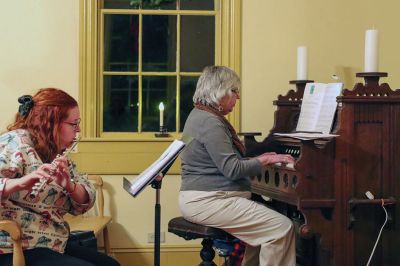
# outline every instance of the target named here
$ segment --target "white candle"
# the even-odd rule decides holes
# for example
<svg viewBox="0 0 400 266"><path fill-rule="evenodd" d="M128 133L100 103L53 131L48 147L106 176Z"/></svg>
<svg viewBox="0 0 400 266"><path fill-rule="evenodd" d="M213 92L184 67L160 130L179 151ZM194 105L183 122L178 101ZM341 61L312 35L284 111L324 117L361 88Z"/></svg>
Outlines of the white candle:
<svg viewBox="0 0 400 266"><path fill-rule="evenodd" d="M159 104L160 116L160 127L163 127L164 121L163 122L164 118L164 105L162 102Z"/></svg>
<svg viewBox="0 0 400 266"><path fill-rule="evenodd" d="M297 80L307 80L307 47L305 46L299 46L297 49Z"/></svg>
<svg viewBox="0 0 400 266"><path fill-rule="evenodd" d="M378 30L373 29L371 30L367 30L365 36L365 45L364 68L364 72L377 72L378 70Z"/></svg>

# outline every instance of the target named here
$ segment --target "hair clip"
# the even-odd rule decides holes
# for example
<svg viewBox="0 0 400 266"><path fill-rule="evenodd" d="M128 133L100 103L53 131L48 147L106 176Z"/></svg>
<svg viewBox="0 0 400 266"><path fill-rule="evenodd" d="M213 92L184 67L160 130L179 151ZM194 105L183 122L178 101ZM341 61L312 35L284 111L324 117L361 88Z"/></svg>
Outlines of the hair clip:
<svg viewBox="0 0 400 266"><path fill-rule="evenodd" d="M28 95L24 95L20 97L19 96L18 101L20 104L18 111L19 113L22 117L26 117L29 113L33 106L33 100L32 96Z"/></svg>

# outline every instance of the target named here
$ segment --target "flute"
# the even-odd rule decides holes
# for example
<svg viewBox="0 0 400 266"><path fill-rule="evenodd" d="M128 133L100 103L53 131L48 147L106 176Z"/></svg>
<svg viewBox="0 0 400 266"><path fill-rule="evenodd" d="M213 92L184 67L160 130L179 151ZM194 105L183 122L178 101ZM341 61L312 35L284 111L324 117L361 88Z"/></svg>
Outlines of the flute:
<svg viewBox="0 0 400 266"><path fill-rule="evenodd" d="M53 175L55 170L56 170L57 164L56 160L62 156L68 156L71 151L75 148L77 144L80 139L79 135L78 137L75 138L71 146L65 150L62 154L63 155L58 154L55 159L51 162L51 164L53 168L50 172L51 173L48 174ZM31 193L29 195L30 198L35 198L44 188L47 183L48 180L45 178L41 178L38 182L33 185Z"/></svg>

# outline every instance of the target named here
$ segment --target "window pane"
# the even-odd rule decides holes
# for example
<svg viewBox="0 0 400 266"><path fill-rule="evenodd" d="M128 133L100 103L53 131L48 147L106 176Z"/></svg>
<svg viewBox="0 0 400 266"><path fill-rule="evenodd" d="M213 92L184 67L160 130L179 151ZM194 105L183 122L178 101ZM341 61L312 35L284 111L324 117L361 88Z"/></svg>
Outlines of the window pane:
<svg viewBox="0 0 400 266"><path fill-rule="evenodd" d="M214 0L180 0L180 9L185 10L214 10Z"/></svg>
<svg viewBox="0 0 400 266"><path fill-rule="evenodd" d="M181 71L188 72L201 72L204 67L210 65L214 65L215 29L215 18L212 16L182 16L181 24Z"/></svg>
<svg viewBox="0 0 400 266"><path fill-rule="evenodd" d="M103 132L138 132L138 125L137 121L138 117L138 78L135 76L104 76L103 119Z"/></svg>
<svg viewBox="0 0 400 266"><path fill-rule="evenodd" d="M143 71L176 71L176 16L158 15L143 15Z"/></svg>
<svg viewBox="0 0 400 266"><path fill-rule="evenodd" d="M111 9L139 9L141 4L142 5L142 9L162 9L175 10L176 8L176 0L104 0L104 8Z"/></svg>
<svg viewBox="0 0 400 266"><path fill-rule="evenodd" d="M142 107L142 131L151 131L149 132L159 131L159 127L160 123L159 118L159 105L162 101L165 107L164 112L164 125L168 131L175 131L176 127L175 123L176 119L176 77L150 76L144 76L143 81L142 96L143 100Z"/></svg>
<svg viewBox="0 0 400 266"><path fill-rule="evenodd" d="M140 5L140 0L104 0L104 8L107 9L138 9Z"/></svg>
<svg viewBox="0 0 400 266"><path fill-rule="evenodd" d="M138 71L138 15L105 15L104 20L104 71Z"/></svg>
<svg viewBox="0 0 400 266"><path fill-rule="evenodd" d="M144 9L155 9L172 10L176 10L177 4L176 5L176 0L143 0L142 7Z"/></svg>
<svg viewBox="0 0 400 266"><path fill-rule="evenodd" d="M183 131L183 128L187 118L189 114L193 108L193 96L195 91L198 78L199 77L181 77L180 99L180 131Z"/></svg>

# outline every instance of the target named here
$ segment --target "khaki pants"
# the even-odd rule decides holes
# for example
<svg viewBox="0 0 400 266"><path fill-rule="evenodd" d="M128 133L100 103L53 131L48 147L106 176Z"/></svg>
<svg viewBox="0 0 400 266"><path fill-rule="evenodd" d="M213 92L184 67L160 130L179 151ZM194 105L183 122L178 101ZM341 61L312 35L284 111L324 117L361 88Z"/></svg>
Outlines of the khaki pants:
<svg viewBox="0 0 400 266"><path fill-rule="evenodd" d="M246 248L243 265L248 266L295 266L295 241L293 225L289 219L275 211L270 209L259 203L249 200L251 192L242 192L220 191L211 192L197 191L181 191L179 195L179 205L184 218L194 223L223 229L248 244Z"/></svg>

